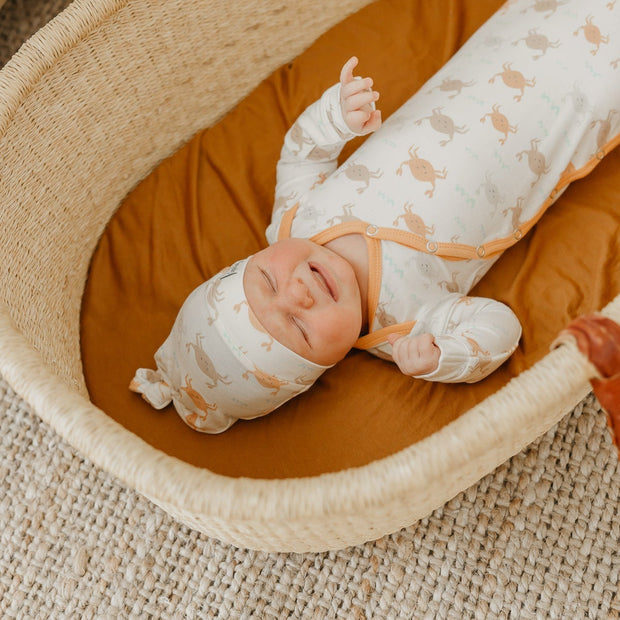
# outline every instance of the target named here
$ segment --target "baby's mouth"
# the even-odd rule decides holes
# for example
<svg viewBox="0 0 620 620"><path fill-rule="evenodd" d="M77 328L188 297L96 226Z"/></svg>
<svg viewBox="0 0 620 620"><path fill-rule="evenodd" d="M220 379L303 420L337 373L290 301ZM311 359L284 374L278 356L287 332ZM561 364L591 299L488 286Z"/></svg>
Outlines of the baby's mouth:
<svg viewBox="0 0 620 620"><path fill-rule="evenodd" d="M334 301L338 302L338 291L337 286L330 273L317 263L309 263L310 269L320 288L331 297Z"/></svg>

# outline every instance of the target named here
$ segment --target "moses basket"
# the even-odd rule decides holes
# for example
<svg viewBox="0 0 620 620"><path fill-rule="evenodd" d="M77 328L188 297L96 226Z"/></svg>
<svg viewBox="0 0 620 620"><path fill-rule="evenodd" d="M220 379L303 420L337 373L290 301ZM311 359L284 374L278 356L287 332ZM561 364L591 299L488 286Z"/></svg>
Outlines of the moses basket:
<svg viewBox="0 0 620 620"><path fill-rule="evenodd" d="M320 3L296 0L275 4L269 0L252 0L248 3L182 0L77 0L27 42L0 72L0 373L40 417L87 458L148 498L179 520L211 536L244 548L284 551L328 550L363 543L412 524L481 478L554 425L588 393L593 366L570 344L559 347L495 394L431 436L391 456L357 468L311 477L272 480L228 478L165 455L119 425L89 401L81 365L79 337L81 299L91 257L106 224L131 188L200 129L213 124L274 69L298 55L322 32L369 1L347 0ZM603 310L603 314L620 321L620 297Z"/></svg>

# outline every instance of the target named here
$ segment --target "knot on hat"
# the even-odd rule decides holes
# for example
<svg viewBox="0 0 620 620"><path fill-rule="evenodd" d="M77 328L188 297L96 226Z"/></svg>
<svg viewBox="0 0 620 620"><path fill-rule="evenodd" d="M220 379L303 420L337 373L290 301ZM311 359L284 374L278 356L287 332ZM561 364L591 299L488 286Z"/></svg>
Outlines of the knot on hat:
<svg viewBox="0 0 620 620"><path fill-rule="evenodd" d="M164 380L160 372L150 369L139 368L136 373L130 384L129 388L133 391L140 394L148 403L156 409L162 409L172 402L172 398L173 392L171 388Z"/></svg>

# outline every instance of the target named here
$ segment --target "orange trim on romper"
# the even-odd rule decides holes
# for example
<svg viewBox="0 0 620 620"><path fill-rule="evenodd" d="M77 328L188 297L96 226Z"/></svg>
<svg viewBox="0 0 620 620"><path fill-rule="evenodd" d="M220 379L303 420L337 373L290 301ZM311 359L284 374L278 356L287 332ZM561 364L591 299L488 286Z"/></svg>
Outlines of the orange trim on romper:
<svg viewBox="0 0 620 620"><path fill-rule="evenodd" d="M567 167L547 199L543 203L535 216L525 222L516 230L510 236L492 241L480 247L485 247L484 258L490 258L502 252L513 245L525 235L540 219L545 212L554 202L558 193L564 189L572 182L586 176L602 161L605 156L620 144L620 134L618 134L598 150L595 154L585 165L577 170L571 162Z"/></svg>
<svg viewBox="0 0 620 620"><path fill-rule="evenodd" d="M331 227L311 237L310 240L320 245L348 234L361 234L366 238L369 256L369 284L368 299L369 321L375 315L379 299L382 266L381 265L380 240L389 240L429 254L434 254L446 260L486 259L493 258L519 241L538 221L555 200L558 193L573 181L585 176L594 169L610 151L620 144L620 133L597 151L595 155L579 170L569 163L556 185L535 215L524 223L510 235L479 246L428 241L425 237L401 229L379 227L359 220L348 221ZM400 324L382 328L358 339L354 347L366 349L385 342L390 333L408 334L415 323L411 321ZM299 202L283 214L277 240L290 237L293 221L299 205Z"/></svg>
<svg viewBox="0 0 620 620"><path fill-rule="evenodd" d="M389 240L426 253L436 255L447 260L462 260L476 258L489 258L494 254L501 252L504 248L496 248L497 241L489 243L484 246L474 246L462 244L435 242L430 242L424 237L408 231L385 227L379 227L359 220L338 224L311 237L311 240L321 245L341 236L355 233L378 240ZM517 239L511 236L510 240L514 243ZM493 249L493 254L489 254L489 248Z"/></svg>
<svg viewBox="0 0 620 620"><path fill-rule="evenodd" d="M278 241L285 239L290 238L293 220L296 214L297 210L299 206L299 202L292 207L286 211L284 213L281 220L277 238Z"/></svg>
<svg viewBox="0 0 620 620"><path fill-rule="evenodd" d="M380 238L375 238L375 231L380 229L358 220L337 225L318 233L309 239L319 245L323 245L337 238L350 234L360 233L365 237L368 253L368 297L367 301L368 317L369 323L376 314L380 296L382 269ZM367 233L370 229L371 233Z"/></svg>
<svg viewBox="0 0 620 620"><path fill-rule="evenodd" d="M382 275L382 261L380 240L366 236L366 243L368 251L368 292L367 296L368 318L369 325L371 325L376 314L378 306L380 295Z"/></svg>
<svg viewBox="0 0 620 620"><path fill-rule="evenodd" d="M462 244L435 242L430 242L424 237L408 231L386 227L379 227L359 220L339 224L323 231L312 237L311 240L321 245L341 236L357 233L372 239L393 241L419 251L439 256L447 260L461 260L475 258L490 258L487 249L490 244L483 246L474 246Z"/></svg>
<svg viewBox="0 0 620 620"><path fill-rule="evenodd" d="M359 338L353 346L356 348L365 350L379 345L387 341L387 336L391 334L398 334L402 336L408 335L416 323L415 320L381 328Z"/></svg>

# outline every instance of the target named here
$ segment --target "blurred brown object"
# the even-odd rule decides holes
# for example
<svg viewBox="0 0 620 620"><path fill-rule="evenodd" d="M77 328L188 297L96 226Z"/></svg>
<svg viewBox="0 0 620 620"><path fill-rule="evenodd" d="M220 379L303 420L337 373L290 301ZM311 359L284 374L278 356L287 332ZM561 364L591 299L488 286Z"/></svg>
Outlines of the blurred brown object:
<svg viewBox="0 0 620 620"><path fill-rule="evenodd" d="M574 339L580 352L585 355L595 368L599 376L592 378L590 382L595 394L603 408L607 412L614 442L620 451L619 436L620 438L620 326L614 321L600 314L592 314L579 317L560 333L556 341L556 345L570 338Z"/></svg>

